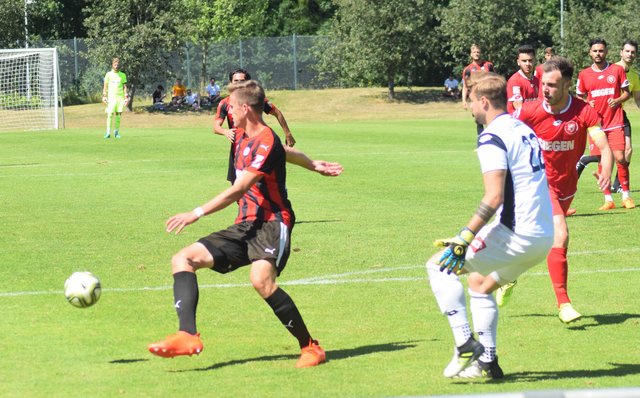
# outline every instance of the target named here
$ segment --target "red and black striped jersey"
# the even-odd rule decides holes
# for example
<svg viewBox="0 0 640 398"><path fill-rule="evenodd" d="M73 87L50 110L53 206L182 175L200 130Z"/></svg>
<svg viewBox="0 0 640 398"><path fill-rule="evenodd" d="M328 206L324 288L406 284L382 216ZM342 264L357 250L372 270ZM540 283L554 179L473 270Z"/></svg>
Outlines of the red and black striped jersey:
<svg viewBox="0 0 640 398"><path fill-rule="evenodd" d="M286 184L286 154L279 138L270 127L265 127L257 136L249 137L240 128L236 132L236 140L235 164L236 176L247 172L261 175L263 177L249 189L238 202L239 210L235 223L246 221L280 221L292 229L295 218L292 207L287 195Z"/></svg>

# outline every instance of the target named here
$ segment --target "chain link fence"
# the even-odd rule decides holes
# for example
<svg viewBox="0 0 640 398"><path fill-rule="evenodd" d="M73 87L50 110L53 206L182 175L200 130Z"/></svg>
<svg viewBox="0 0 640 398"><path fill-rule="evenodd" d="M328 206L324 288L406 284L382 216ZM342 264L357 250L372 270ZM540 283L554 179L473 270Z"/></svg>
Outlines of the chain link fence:
<svg viewBox="0 0 640 398"><path fill-rule="evenodd" d="M148 95L159 83L169 90L176 78L181 78L186 86L202 92L212 76L222 87L228 80L228 73L237 68L244 68L267 89L303 89L333 87L338 84L336 80L322 78L316 68L318 61L318 54L322 45L326 45L327 38L322 36L300 36L295 35L286 37L254 38L243 39L233 42L224 42L201 45L188 43L181 50L169 56L169 68L164 81L153 81L143 82L144 87L137 87ZM49 41L38 45L58 48L61 81L63 94L82 92L90 95L94 93L98 95L102 88L102 78L111 65L95 66L88 57L88 48L85 39L75 39ZM123 70L126 74L126 64Z"/></svg>

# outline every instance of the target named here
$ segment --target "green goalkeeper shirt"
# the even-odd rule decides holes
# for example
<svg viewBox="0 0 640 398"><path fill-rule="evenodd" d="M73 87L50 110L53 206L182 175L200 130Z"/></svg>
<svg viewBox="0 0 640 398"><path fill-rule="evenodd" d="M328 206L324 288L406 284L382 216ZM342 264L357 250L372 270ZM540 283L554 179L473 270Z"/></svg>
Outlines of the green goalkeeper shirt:
<svg viewBox="0 0 640 398"><path fill-rule="evenodd" d="M112 70L106 73L104 80L107 84L107 96L109 100L114 99L124 99L124 86L127 82L126 74L120 71L117 72Z"/></svg>

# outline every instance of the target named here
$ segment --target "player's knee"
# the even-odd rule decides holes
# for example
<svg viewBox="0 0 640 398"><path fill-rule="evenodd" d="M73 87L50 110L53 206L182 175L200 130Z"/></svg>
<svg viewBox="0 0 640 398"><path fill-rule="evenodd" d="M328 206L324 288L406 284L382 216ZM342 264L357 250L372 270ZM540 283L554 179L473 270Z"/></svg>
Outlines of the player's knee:
<svg viewBox="0 0 640 398"><path fill-rule="evenodd" d="M252 274L250 276L250 280L254 288L259 295L264 298L270 297L277 288L275 282L268 278L260 277Z"/></svg>
<svg viewBox="0 0 640 398"><path fill-rule="evenodd" d="M183 271L188 271L193 272L196 270L191 266L191 262L184 250L180 251L173 256L171 261L172 267L172 273L182 272Z"/></svg>

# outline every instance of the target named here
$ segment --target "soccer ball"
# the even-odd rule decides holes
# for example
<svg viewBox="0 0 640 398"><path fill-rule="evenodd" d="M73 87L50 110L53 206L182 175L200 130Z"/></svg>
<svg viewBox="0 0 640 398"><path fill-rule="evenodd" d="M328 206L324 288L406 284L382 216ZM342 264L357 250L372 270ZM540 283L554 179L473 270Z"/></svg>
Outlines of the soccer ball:
<svg viewBox="0 0 640 398"><path fill-rule="evenodd" d="M91 306L97 302L101 295L101 285L99 279L90 272L75 272L65 281L64 288L64 294L70 304L79 308L83 308Z"/></svg>

